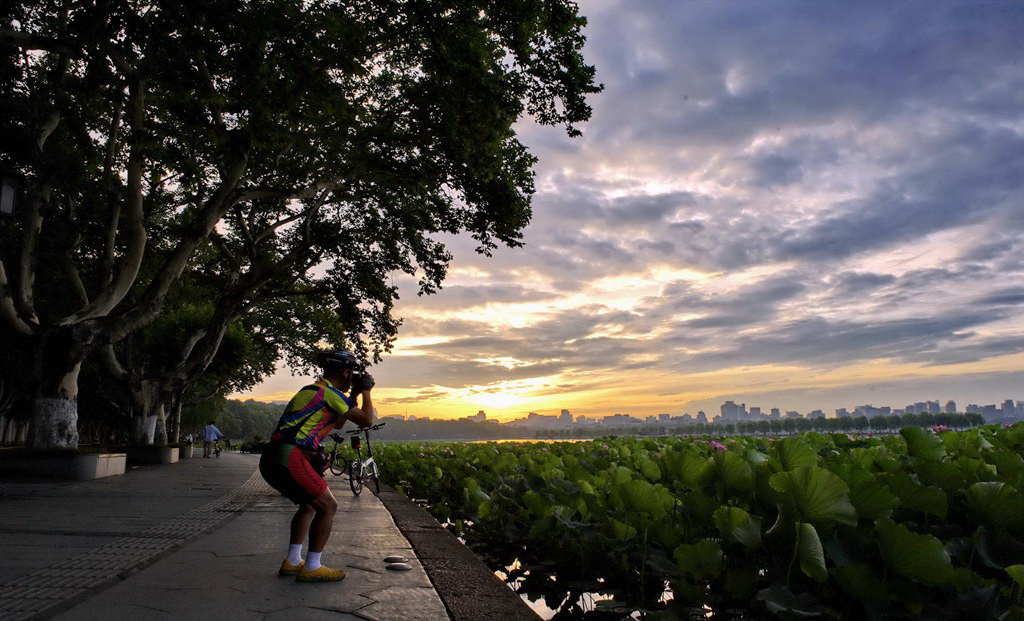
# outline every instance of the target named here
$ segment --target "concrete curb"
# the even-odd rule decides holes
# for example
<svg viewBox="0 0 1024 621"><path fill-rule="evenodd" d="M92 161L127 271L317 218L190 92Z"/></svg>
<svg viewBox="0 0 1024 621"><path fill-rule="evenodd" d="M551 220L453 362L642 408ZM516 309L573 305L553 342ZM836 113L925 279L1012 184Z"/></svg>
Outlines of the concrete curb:
<svg viewBox="0 0 1024 621"><path fill-rule="evenodd" d="M540 618L524 601L497 577L473 552L442 526L426 511L383 483L378 497L390 513L396 525L410 543L453 621L523 620L536 621Z"/></svg>

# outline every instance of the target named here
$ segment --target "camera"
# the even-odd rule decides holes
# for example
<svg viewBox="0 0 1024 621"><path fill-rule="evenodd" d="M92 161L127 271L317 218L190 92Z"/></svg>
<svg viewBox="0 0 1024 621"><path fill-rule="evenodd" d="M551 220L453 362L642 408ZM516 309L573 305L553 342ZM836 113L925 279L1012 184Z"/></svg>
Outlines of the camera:
<svg viewBox="0 0 1024 621"><path fill-rule="evenodd" d="M375 386L375 381L373 377L366 373L354 373L352 377L352 388L353 392L358 393L362 392L362 391L371 389Z"/></svg>

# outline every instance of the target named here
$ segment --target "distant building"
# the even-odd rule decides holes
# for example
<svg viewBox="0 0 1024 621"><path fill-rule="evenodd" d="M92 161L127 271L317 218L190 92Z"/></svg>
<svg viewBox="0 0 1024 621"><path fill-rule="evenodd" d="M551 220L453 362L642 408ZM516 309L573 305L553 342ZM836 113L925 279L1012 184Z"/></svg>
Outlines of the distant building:
<svg viewBox="0 0 1024 621"><path fill-rule="evenodd" d="M481 410L474 415L465 418L463 419L472 422L487 422L487 416L485 411Z"/></svg>
<svg viewBox="0 0 1024 621"><path fill-rule="evenodd" d="M666 413L662 413L657 416L660 423L668 423L671 419L672 418L670 414Z"/></svg>
<svg viewBox="0 0 1024 621"><path fill-rule="evenodd" d="M705 412L701 410L701 411L698 412L697 418L697 422L707 424L708 422L707 416L706 416Z"/></svg>
<svg viewBox="0 0 1024 621"><path fill-rule="evenodd" d="M819 409L815 409L808 414L806 418L824 418L826 417L823 411Z"/></svg>
<svg viewBox="0 0 1024 621"><path fill-rule="evenodd" d="M927 413L932 414L937 414L941 413L940 405L938 401L930 401L926 402Z"/></svg>
<svg viewBox="0 0 1024 621"><path fill-rule="evenodd" d="M779 408L771 408L770 413L770 417L774 419L782 418L781 417L781 412Z"/></svg>
<svg viewBox="0 0 1024 621"><path fill-rule="evenodd" d="M571 413L566 409L562 409L559 416L559 420L560 424L564 427L571 427L573 423L573 419Z"/></svg>
<svg viewBox="0 0 1024 621"><path fill-rule="evenodd" d="M785 415L786 418L800 418L801 416L799 412L797 411L787 411Z"/></svg>
<svg viewBox="0 0 1024 621"><path fill-rule="evenodd" d="M837 408L835 411L836 418L845 418L850 417L850 414L846 408Z"/></svg>
<svg viewBox="0 0 1024 621"><path fill-rule="evenodd" d="M956 402L952 400L948 400L944 406L944 413L952 414L957 412Z"/></svg>
<svg viewBox="0 0 1024 621"><path fill-rule="evenodd" d="M735 422L742 421L747 419L747 412L744 404L740 405L735 404L733 401L729 400L724 403L720 408L721 412L721 418L723 422Z"/></svg>
<svg viewBox="0 0 1024 621"><path fill-rule="evenodd" d="M757 419L761 418L762 414L760 407L751 407L749 410L749 416L753 419Z"/></svg>

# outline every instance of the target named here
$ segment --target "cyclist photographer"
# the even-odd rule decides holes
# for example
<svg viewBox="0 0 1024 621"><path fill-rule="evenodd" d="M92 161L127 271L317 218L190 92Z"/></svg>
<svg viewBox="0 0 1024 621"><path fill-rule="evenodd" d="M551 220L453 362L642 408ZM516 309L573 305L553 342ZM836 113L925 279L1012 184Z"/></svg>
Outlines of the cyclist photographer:
<svg viewBox="0 0 1024 621"><path fill-rule="evenodd" d="M348 419L360 427L372 424L373 407L370 392L374 385L372 375L355 373L360 365L355 355L347 351L336 351L324 355L321 364L324 372L318 381L301 389L288 404L261 456L260 472L268 483L299 506L291 522L288 553L279 570L279 576L296 576L296 581L309 582L339 581L346 577L343 570L330 568L321 564L321 554L329 538L338 504L323 477L324 469L317 459L321 441ZM309 541L308 551L304 562L301 551L308 534ZM356 395L362 395L361 408L355 406ZM351 389L350 397L344 394Z"/></svg>

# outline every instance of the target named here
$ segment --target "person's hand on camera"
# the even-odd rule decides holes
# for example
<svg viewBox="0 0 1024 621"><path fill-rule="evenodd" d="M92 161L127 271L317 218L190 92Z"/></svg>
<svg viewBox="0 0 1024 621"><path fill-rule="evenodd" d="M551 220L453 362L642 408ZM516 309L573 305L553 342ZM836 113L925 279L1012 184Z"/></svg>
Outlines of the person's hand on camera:
<svg viewBox="0 0 1024 621"><path fill-rule="evenodd" d="M371 375L363 373L365 374L358 374L353 377L353 391L358 394L364 391L371 390L375 385L375 380Z"/></svg>

